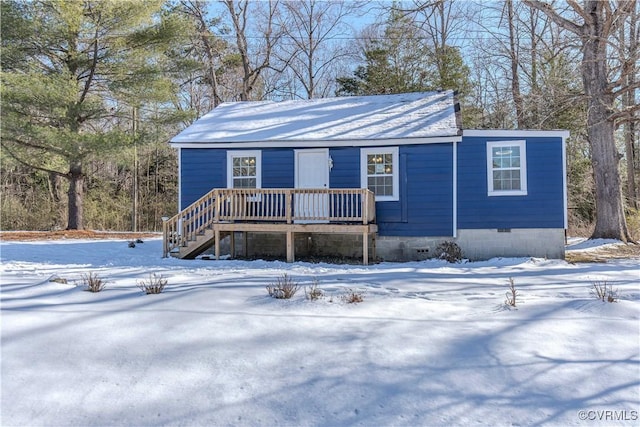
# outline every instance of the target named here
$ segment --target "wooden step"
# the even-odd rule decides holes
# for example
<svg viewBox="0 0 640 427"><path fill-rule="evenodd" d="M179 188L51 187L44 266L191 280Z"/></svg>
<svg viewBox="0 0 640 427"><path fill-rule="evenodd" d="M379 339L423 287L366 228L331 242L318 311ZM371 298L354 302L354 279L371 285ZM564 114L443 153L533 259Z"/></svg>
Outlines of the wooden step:
<svg viewBox="0 0 640 427"><path fill-rule="evenodd" d="M214 231L210 229L206 229L203 233L197 236L195 240L189 241L187 242L187 246L181 246L176 254L178 258L185 259L193 259L211 247L215 242L215 238Z"/></svg>

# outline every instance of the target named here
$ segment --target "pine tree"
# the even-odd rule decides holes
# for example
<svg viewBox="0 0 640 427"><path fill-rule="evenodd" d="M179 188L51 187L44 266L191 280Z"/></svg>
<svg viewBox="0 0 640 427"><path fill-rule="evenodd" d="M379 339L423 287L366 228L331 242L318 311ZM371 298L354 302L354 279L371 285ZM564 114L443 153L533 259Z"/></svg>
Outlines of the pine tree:
<svg viewBox="0 0 640 427"><path fill-rule="evenodd" d="M133 135L119 126L123 114L130 118L133 108L148 99L164 99L171 90L161 76L159 56L164 42L171 38L175 29L170 22L161 19L162 0L113 2L67 1L24 2L10 1L2 2L2 150L24 166L61 177L68 181L68 229L83 229L83 204L87 161L131 144Z"/></svg>

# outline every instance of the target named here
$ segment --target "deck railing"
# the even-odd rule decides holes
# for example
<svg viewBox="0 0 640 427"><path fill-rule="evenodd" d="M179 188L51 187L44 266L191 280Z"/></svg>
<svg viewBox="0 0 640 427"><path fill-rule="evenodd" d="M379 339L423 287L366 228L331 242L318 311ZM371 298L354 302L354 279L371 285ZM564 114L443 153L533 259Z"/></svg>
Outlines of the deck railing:
<svg viewBox="0 0 640 427"><path fill-rule="evenodd" d="M221 222L253 222L292 223L313 222L317 223L330 222L369 224L375 222L375 201L373 192L367 189L214 189L171 218L163 222L163 233L164 237L163 256L167 256L176 247L185 246L213 224Z"/></svg>

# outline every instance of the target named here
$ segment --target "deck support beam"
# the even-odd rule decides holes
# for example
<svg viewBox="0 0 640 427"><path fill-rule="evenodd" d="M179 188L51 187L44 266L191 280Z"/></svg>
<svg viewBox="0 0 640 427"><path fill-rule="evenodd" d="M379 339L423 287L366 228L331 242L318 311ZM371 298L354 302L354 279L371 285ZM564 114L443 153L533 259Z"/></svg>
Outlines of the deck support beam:
<svg viewBox="0 0 640 427"><path fill-rule="evenodd" d="M368 260L369 256L368 251L368 247L369 233L365 231L364 233L363 231L363 245L362 249L363 255L363 265L368 265Z"/></svg>
<svg viewBox="0 0 640 427"><path fill-rule="evenodd" d="M215 255L215 259L218 260L220 259L220 230L218 229L214 229L214 239Z"/></svg>

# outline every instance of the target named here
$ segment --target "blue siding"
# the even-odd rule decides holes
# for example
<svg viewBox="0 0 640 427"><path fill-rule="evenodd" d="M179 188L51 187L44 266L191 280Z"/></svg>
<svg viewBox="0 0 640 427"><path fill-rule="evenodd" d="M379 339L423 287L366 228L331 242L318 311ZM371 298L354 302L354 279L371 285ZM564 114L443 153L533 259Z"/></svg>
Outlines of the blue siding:
<svg viewBox="0 0 640 427"><path fill-rule="evenodd" d="M451 236L453 232L453 152L451 143L401 146L399 150L400 158L400 200L396 202L377 202L377 221L379 225L379 234L383 236Z"/></svg>
<svg viewBox="0 0 640 427"><path fill-rule="evenodd" d="M262 149L262 188L294 188L294 153L293 149Z"/></svg>
<svg viewBox="0 0 640 427"><path fill-rule="evenodd" d="M181 149L181 207L185 208L208 192L214 188L222 188L226 187L226 151L214 149Z"/></svg>
<svg viewBox="0 0 640 427"><path fill-rule="evenodd" d="M333 167L330 172L330 188L361 188L360 177L360 149L355 147L349 147L345 148L336 148L330 149L330 156L333 161Z"/></svg>
<svg viewBox="0 0 640 427"><path fill-rule="evenodd" d="M458 145L458 228L463 229L528 228L564 228L562 138L534 137L526 139L527 173L527 196L488 196L487 179L486 141L521 140L526 138L465 137Z"/></svg>

